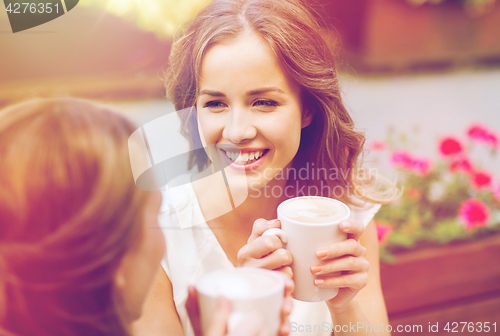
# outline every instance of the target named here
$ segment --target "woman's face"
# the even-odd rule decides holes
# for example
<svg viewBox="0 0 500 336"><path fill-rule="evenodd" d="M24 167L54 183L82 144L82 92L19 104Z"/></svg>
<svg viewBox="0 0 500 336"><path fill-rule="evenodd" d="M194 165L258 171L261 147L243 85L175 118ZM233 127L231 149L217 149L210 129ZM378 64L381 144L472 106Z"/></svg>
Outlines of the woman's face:
<svg viewBox="0 0 500 336"><path fill-rule="evenodd" d="M300 99L300 88L284 73L271 49L262 38L253 33L246 33L224 44L217 44L209 49L202 62L199 95L196 103L200 133L206 145L215 145L215 153L209 153L213 161L225 162L230 167L225 169L227 174L246 172L248 187L259 189L271 180L292 161L299 148L301 129L311 122L311 116L303 116Z"/></svg>
<svg viewBox="0 0 500 336"><path fill-rule="evenodd" d="M127 253L123 259L116 277L116 284L121 291L124 298L127 311L130 317L130 321L137 319L141 315L143 304L155 277L159 269L161 260L165 252L165 240L157 219L161 203L161 192L152 192L143 209L142 222L142 238L138 245L132 250Z"/></svg>

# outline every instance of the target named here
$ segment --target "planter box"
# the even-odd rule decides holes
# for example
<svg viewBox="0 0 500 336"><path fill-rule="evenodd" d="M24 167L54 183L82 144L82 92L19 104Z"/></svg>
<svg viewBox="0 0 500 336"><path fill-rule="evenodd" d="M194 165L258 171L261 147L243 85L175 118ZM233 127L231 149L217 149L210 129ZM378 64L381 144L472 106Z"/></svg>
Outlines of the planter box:
<svg viewBox="0 0 500 336"><path fill-rule="evenodd" d="M496 322L500 327L500 235L495 235L490 237L469 242L414 251L396 256L395 264L381 264L382 285L389 315L391 320L391 324L422 324L426 329L429 322L434 323L438 322L444 326L448 322Z"/></svg>
<svg viewBox="0 0 500 336"><path fill-rule="evenodd" d="M407 69L423 67L445 66L459 64L468 64L476 62L500 62L500 3L496 4L492 11L478 18L472 18L466 15L460 2L448 1L438 5L426 4L416 8L404 0L334 0L324 5L330 22L339 31L342 41L342 53L349 65L362 70Z"/></svg>

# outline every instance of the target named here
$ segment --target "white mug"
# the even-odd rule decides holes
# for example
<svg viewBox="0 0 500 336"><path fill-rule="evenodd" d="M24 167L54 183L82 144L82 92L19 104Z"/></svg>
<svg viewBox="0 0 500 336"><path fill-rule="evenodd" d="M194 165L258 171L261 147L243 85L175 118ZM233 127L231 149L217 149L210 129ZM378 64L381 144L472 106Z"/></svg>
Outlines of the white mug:
<svg viewBox="0 0 500 336"><path fill-rule="evenodd" d="M285 282L282 276L273 271L263 269L247 267L239 267L237 268L216 270L202 275L197 281L195 285L198 293L198 300L201 318L201 323L203 334L206 334L217 305L217 301L220 296L223 296L230 300L232 305L232 312L228 321L228 331L231 331L238 324L245 313L254 312L260 313L271 335L277 335L281 322L281 311L284 298Z"/></svg>
<svg viewBox="0 0 500 336"><path fill-rule="evenodd" d="M301 301L312 302L326 301L336 296L338 292L338 288L320 288L314 285L315 276L310 271L311 266L319 264L320 260L316 256L316 249L324 247L347 239L347 235L339 229L338 224L342 221L350 217L350 211L349 207L340 201L329 198L314 196L306 196L301 197L292 198L283 202L279 205L277 210L279 219L281 223L281 229L273 228L265 231L263 235L277 235L283 243L283 247L287 249L292 254L293 260L291 267L293 272L293 277L295 284L295 288L292 294L294 298ZM299 217L295 219L285 215L283 209L292 205L290 203L301 199L313 201L317 199L335 203L342 210L336 218L327 218L322 221L312 223L299 219L305 217ZM306 209L301 212L307 216L310 211ZM330 275L340 275L340 271ZM301 213L300 208L297 212Z"/></svg>

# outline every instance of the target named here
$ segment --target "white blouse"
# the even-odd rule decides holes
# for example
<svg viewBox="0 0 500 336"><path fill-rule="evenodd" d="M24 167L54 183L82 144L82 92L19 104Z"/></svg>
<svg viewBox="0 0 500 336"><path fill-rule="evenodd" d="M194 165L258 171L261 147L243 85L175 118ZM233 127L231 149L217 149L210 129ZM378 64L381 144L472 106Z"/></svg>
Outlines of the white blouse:
<svg viewBox="0 0 500 336"><path fill-rule="evenodd" d="M234 267L227 257L211 229L205 221L194 190L191 183L187 183L177 187L168 189L163 192L163 199L159 217L159 222L165 236L167 249L162 261L162 265L172 285L174 302L186 336L194 336L185 306L188 294L188 285L193 284L203 274L217 269ZM310 303L294 300L294 305L290 318L291 335L326 336L331 334L331 318L325 302ZM363 222L366 227L380 207L380 204L367 203L361 208L351 208L351 218ZM185 174L183 179L190 179Z"/></svg>

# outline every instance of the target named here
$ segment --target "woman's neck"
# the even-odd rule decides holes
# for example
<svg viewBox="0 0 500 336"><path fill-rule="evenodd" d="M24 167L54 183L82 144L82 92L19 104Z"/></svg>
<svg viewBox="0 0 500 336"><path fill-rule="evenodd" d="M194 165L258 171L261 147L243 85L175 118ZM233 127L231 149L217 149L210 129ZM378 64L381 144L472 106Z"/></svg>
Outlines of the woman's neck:
<svg viewBox="0 0 500 336"><path fill-rule="evenodd" d="M277 214L276 210L278 206L286 197L283 192L273 194L272 190L284 190L286 183L286 179L273 179L266 185L258 190L245 189L240 193L236 190L227 186L222 174L207 174L205 171L195 175L193 185L202 211L207 222L216 221L218 227L222 227L241 232L246 231L251 232L254 221L259 218L264 218L269 220L277 218ZM243 185L239 188L243 190Z"/></svg>

